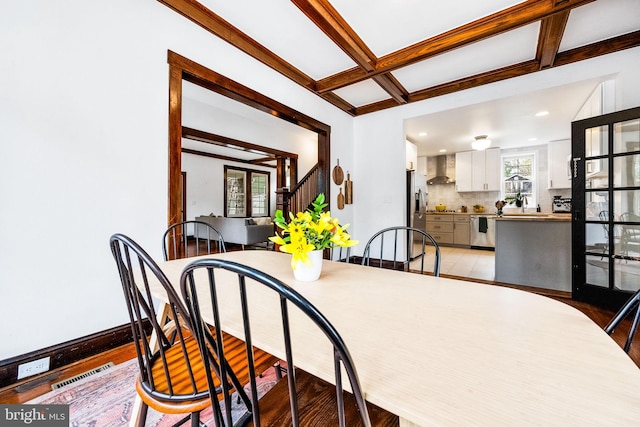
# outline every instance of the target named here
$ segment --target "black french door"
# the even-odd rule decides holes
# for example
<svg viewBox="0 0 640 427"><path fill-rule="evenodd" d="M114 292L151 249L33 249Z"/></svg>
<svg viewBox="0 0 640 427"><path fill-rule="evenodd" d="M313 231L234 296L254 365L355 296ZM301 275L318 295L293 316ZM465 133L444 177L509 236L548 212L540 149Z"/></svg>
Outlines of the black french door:
<svg viewBox="0 0 640 427"><path fill-rule="evenodd" d="M574 299L616 310L640 287L640 107L572 122L572 154L568 164L572 179L572 262L573 266L572 283L572 294Z"/></svg>

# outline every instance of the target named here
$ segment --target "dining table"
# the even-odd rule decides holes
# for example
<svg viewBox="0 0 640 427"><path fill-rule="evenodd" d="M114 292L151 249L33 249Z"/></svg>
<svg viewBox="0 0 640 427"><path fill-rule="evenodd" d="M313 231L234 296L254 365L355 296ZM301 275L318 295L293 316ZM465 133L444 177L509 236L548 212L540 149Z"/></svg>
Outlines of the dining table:
<svg viewBox="0 0 640 427"><path fill-rule="evenodd" d="M269 250L248 250L161 262L159 266L179 292L181 273L186 266L198 258L221 258L249 266L275 277L300 293L332 323L345 341L354 362L365 398L369 402L397 415L401 426L640 426L640 369L612 338L582 312L565 303L542 295L508 287L324 260L320 279L312 282L295 281L291 266L291 255ZM333 381L333 355L329 345L314 325L300 313L291 315L296 367L328 381ZM258 286L250 287L249 297L254 345L284 359L279 313L279 301ZM237 291L237 278L228 273L217 280L229 282L229 286L220 286L222 329L240 338L244 338ZM153 294L166 302L162 289L154 288ZM207 287L205 279L197 285Z"/></svg>

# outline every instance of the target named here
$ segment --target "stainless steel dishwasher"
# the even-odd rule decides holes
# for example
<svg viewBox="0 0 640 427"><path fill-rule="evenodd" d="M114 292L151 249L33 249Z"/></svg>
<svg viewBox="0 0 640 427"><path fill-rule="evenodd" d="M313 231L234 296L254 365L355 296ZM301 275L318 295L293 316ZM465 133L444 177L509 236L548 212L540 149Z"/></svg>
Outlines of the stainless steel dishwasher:
<svg viewBox="0 0 640 427"><path fill-rule="evenodd" d="M476 215L470 215L470 248L495 250L495 225L496 215ZM486 230L485 227L485 220L486 222Z"/></svg>

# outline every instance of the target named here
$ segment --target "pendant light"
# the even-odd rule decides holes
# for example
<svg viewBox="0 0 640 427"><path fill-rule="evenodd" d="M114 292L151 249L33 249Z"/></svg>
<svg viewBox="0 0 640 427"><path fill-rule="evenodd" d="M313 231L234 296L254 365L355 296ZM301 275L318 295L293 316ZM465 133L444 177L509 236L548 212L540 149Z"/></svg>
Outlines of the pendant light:
<svg viewBox="0 0 640 427"><path fill-rule="evenodd" d="M471 145L474 150L483 150L487 148L491 145L491 141L487 138L487 135L480 135L475 137L475 141L473 141Z"/></svg>

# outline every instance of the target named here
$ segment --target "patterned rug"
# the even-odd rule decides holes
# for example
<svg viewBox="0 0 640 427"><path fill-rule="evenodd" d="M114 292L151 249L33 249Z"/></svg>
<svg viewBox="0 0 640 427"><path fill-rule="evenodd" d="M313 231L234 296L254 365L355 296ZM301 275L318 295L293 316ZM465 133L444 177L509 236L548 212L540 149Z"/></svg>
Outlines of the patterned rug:
<svg viewBox="0 0 640 427"><path fill-rule="evenodd" d="M134 359L65 386L27 402L29 404L68 404L70 412L70 427L116 427L127 426L129 421L136 394L135 387L135 382L138 372L138 362ZM146 423L147 427L170 427L186 415L167 415L159 413L149 407ZM266 393L277 382L274 369L269 369L257 380L259 395ZM201 413L201 422L208 426L213 426L212 409L207 409ZM232 415L235 419L244 413L243 409L234 407Z"/></svg>

